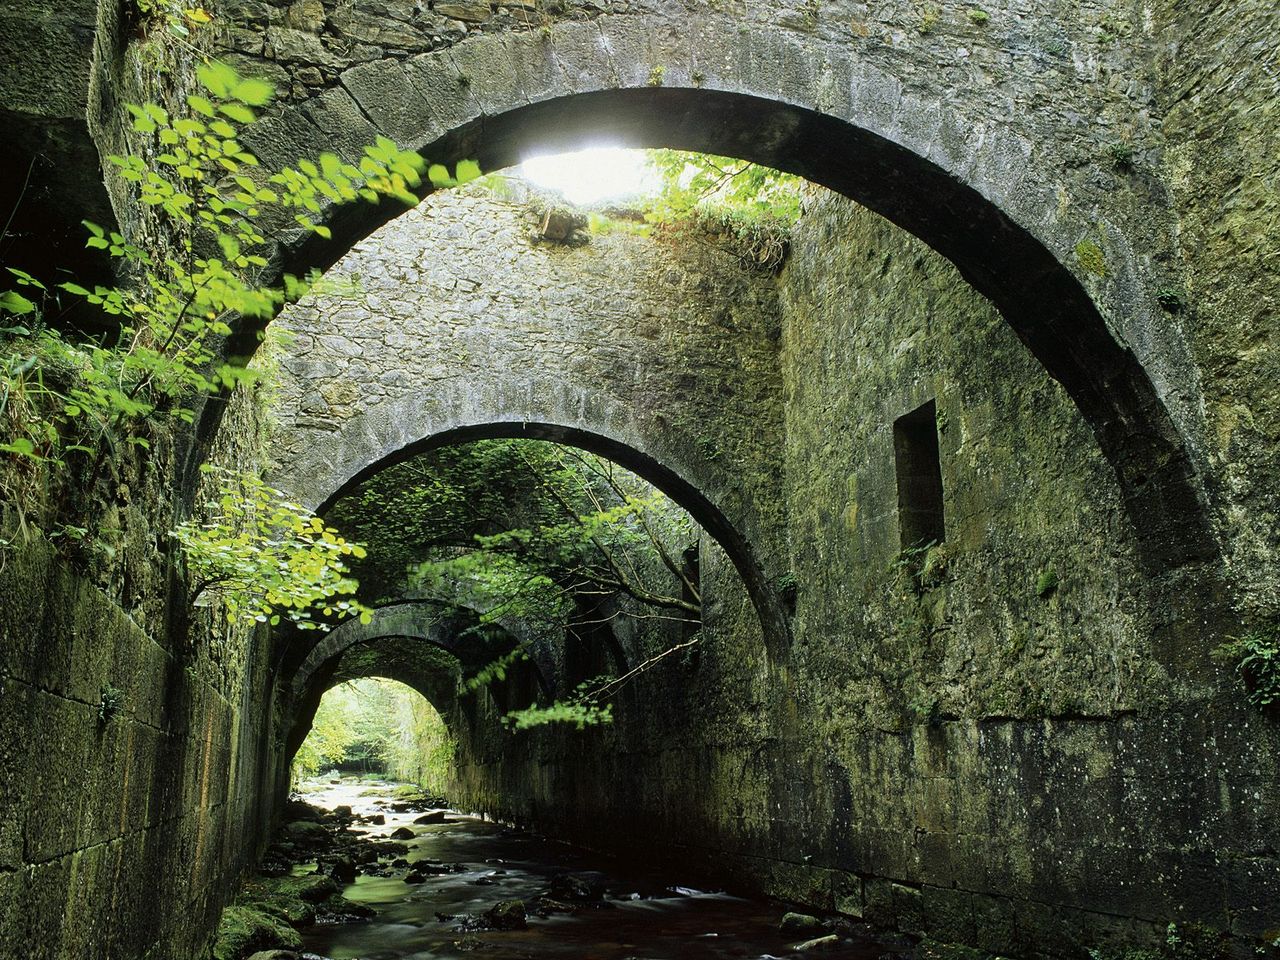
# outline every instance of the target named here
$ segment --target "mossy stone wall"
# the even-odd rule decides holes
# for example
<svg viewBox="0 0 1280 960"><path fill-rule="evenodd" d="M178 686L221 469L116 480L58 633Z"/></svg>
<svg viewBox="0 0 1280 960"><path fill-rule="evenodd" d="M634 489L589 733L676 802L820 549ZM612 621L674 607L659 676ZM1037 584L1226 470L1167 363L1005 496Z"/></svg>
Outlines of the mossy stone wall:
<svg viewBox="0 0 1280 960"><path fill-rule="evenodd" d="M27 960L175 960L202 957L229 886L256 851L256 828L270 813L270 756L268 691L240 678L241 673L261 679L267 672L263 646L245 662L229 663L206 650L196 657L161 629L147 630L44 543L8 552L0 576L0 937L0 942ZM115 699L119 712L103 710L104 699Z"/></svg>
<svg viewBox="0 0 1280 960"><path fill-rule="evenodd" d="M742 886L927 936L1012 956L1083 956L1089 948L1159 944L1169 922L1202 924L1263 949L1279 927L1280 862L1257 851L1274 849L1280 747L1274 721L1248 711L1230 668L1210 665L1206 631L1203 670L1188 674L1160 643L1151 626L1162 616L1140 566L1113 476L1072 402L950 266L912 239L844 199L814 196L780 285L786 481L792 571L797 585L792 646L784 660L766 656L750 606L722 553L704 549L705 638L697 649L650 672L622 702L614 728L522 735L465 756L456 791L464 804L605 847L665 858L681 870L733 876ZM892 434L893 420L932 399L937 408L947 534L925 570L901 553Z"/></svg>

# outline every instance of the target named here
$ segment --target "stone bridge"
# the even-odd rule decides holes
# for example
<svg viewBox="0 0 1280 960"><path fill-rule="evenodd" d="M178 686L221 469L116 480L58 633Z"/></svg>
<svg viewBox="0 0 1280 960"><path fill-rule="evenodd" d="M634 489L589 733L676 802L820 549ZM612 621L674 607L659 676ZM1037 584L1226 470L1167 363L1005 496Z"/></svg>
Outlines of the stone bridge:
<svg viewBox="0 0 1280 960"><path fill-rule="evenodd" d="M228 633L189 606L164 536L193 494L184 478L198 461L249 462L258 446L249 396L209 404L180 465L163 450L123 480L106 518L122 532L123 553L89 561L37 541L0 560L0 944L39 959L201 960L233 880L254 861L279 810L290 757L326 685L369 674L403 679L436 703L465 742L456 774L457 803L605 847L628 835L740 887L1007 957L1078 957L1113 944L1157 946L1170 922L1218 930L1238 955L1272 955L1280 923L1280 738L1274 716L1249 708L1236 671L1209 652L1241 631L1279 631L1280 277L1275 270L1280 74L1267 39L1280 34L1280 15L1269 2L1063 0L766 2L226 0L200 42L276 81L283 96L246 138L268 165L331 149L352 157L379 133L442 164L472 157L496 171L533 152L608 142L735 155L801 174L816 183L779 275L744 268L726 249L616 232L568 246L538 239L526 204L474 187L428 197L415 211L365 206L325 211L334 240L286 234L273 269L329 268L336 282L269 324L230 339L277 383L268 476L320 511L363 479L413 453L474 438L528 436L578 445L616 460L666 491L702 524L703 633L697 656L666 663L619 700L617 724L587 741L566 732L503 740L499 715L575 682L566 650L548 649L493 697L459 701L460 633L397 604L312 646L278 635ZM179 97L191 77L190 51L144 29L122 2L50 5L14 0L0 4L2 111L20 133L4 150L6 190L27 198L14 228L48 273L83 211L109 200L126 232L148 228L123 183L97 175L95 155L134 149L118 102ZM922 580L901 556L918 513L945 527L939 564ZM913 442L929 435L940 500L913 502Z"/></svg>
<svg viewBox="0 0 1280 960"><path fill-rule="evenodd" d="M726 547L749 589L776 649L785 649L787 625L775 582L787 568L780 437L783 430L776 342L780 332L773 279L733 268L734 256L720 250L674 263L665 248L622 233L599 238L581 249L536 241L528 209L474 190L433 198L359 245L329 273L350 291L310 298L287 310L278 323L286 341L278 379L277 428L270 456L279 466L271 480L311 507L326 506L352 481L426 447L482 437L519 436L562 440L611 457L665 490Z"/></svg>
<svg viewBox="0 0 1280 960"><path fill-rule="evenodd" d="M250 144L272 164L334 148L353 156L379 133L444 164L475 156L488 170L507 166L531 151L569 148L600 137L636 146L668 146L742 157L797 173L847 195L920 237L957 265L967 280L998 307L1013 329L1078 404L1113 463L1156 570L1217 554L1195 470L1205 426L1182 390L1195 373L1176 319L1160 309L1158 292L1169 284L1160 267L1177 249L1167 205L1109 160L1114 148L1159 152L1161 141L1149 86L1115 79L1146 75L1140 44L1116 43L1121 26L1106 4L1014 4L979 24L964 4L945 4L922 12L905 3L876 10L854 3L811 11L747 4L735 12L628 4L625 14L568 5L561 17L522 17L519 8L469 8L462 22L419 11L386 23L355 10L261 5L230 38L244 56L271 59L274 75L293 80L296 100L259 129ZM364 207L333 217L334 244L301 243L285 259L297 268L327 262L395 211Z"/></svg>

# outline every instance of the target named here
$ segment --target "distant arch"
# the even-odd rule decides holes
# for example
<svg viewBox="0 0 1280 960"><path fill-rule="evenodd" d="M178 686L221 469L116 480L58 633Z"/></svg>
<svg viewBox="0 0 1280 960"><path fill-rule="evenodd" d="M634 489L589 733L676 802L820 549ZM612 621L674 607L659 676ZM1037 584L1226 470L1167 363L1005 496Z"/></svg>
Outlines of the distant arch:
<svg viewBox="0 0 1280 960"><path fill-rule="evenodd" d="M789 645L789 616L777 584L777 575L770 575L750 533L766 539L766 532L753 528L754 518L736 495L733 472L690 455L677 430L658 431L638 421L633 410L602 393L592 393L563 381L552 372L515 384L495 381L443 386L372 407L349 420L339 432L325 435L273 477L273 481L319 513L362 480L398 462L431 449L483 439L522 438L546 440L577 447L614 461L654 485L689 513L726 552L744 582L760 620L769 651L781 657ZM728 499L741 508L737 520L731 519L721 504ZM780 564L780 544L770 558Z"/></svg>

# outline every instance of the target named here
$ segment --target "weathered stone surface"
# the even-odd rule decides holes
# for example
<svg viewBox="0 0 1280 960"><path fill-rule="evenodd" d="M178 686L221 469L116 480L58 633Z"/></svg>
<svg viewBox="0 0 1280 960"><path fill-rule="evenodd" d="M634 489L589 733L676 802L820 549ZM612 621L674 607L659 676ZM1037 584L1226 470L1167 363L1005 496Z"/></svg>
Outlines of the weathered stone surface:
<svg viewBox="0 0 1280 960"><path fill-rule="evenodd" d="M841 939L836 935L832 934L808 940L795 945L793 949L798 952L820 952L838 947Z"/></svg>
<svg viewBox="0 0 1280 960"><path fill-rule="evenodd" d="M785 935L797 935L801 936L819 934L823 932L823 924L819 919L811 915L792 912L788 912L783 917L779 925L780 931Z"/></svg>
<svg viewBox="0 0 1280 960"><path fill-rule="evenodd" d="M1141 705L1177 696L1165 653L1153 644L1140 564L1114 482L1085 425L1059 387L1042 375L992 310L931 254L847 202L814 199L780 286L780 364L786 420L786 491L798 593L787 679L763 668L737 590L710 552L702 575L710 632L693 687L669 677L635 698L643 713L621 715L617 740L586 761L571 739L546 741L532 753L542 769L550 751L577 785L572 817L560 819L554 791L529 798L544 823L594 843L609 842L621 821L638 836L666 838L680 851L723 837L713 860L775 893L883 923L1015 954L1100 933L1119 904L1136 916L1213 915L1221 924L1225 877L1190 879L1191 863L1214 850L1245 849L1221 831L1196 853L1185 846L1207 825L1180 802L1159 799L1161 742L1217 744L1242 716L1231 702L1191 727L1178 715L1142 717ZM920 589L900 564L891 426L896 417L931 397L937 402L949 541L938 579ZM522 819L531 768L480 736L470 747L485 765L463 769L459 795L500 815ZM1254 752L1238 753L1227 779L1246 793L1266 782L1276 754L1269 746L1260 769ZM768 850L821 850L810 867L761 866L762 836L772 837ZM1067 889L1081 920L1069 930L1043 905ZM667 745L665 759L633 767L655 741ZM1052 592L1039 588L1040 574L1052 564L1060 580ZM447 238L452 222L438 206L432 226ZM1193 783L1203 755L1174 775ZM1065 854L1079 837L1087 838L1089 856ZM764 711L743 717L741 703L768 704ZM786 747L759 746L786 730ZM781 783L810 784L794 797ZM1062 861L1051 876L1039 864Z"/></svg>
<svg viewBox="0 0 1280 960"><path fill-rule="evenodd" d="M316 34L322 33L326 24L326 15L324 6L321 0L296 0L288 8L285 15L285 22L290 28Z"/></svg>
<svg viewBox="0 0 1280 960"><path fill-rule="evenodd" d="M1124 64L1142 60L1144 31L1127 18L1044 0L1030 29L1020 18L997 28L950 2L923 14L894 8L825 15L752 5L687 21L663 4L628 7L625 14L589 7L556 10L538 30L502 14L479 29L440 39L446 46L415 57L392 57L382 63L388 107L377 121L383 132L445 163L464 158L459 145L498 166L535 147L568 146L613 129L637 143L697 146L800 170L877 210L926 239L996 303L1054 377L1062 381L1096 432L1120 480L1126 507L1142 531L1142 550L1156 571L1216 561L1218 549L1207 510L1202 411L1175 386L1195 376L1186 338L1168 326L1148 261L1167 258L1175 242L1166 203L1138 178L1126 179L1110 158L1128 143L1158 143L1150 90L1113 82ZM357 239L380 220L374 214L337 221L344 243ZM421 11L372 3L370 13L414 23ZM300 266L327 255L306 244L295 255ZM275 138L282 157L306 145L287 137ZM1186 609L1218 603L1211 584ZM357 97L372 112L380 102L376 88ZM856 176L840 157L859 155ZM429 101L420 111L406 90ZM1121 32L1133 42L1124 48L1114 42ZM796 111L780 103L803 105L816 113ZM663 85L649 82L660 67Z"/></svg>
<svg viewBox="0 0 1280 960"><path fill-rule="evenodd" d="M296 347L281 362L279 442L271 452L275 483L311 505L326 503L364 466L405 448L467 428L535 436L581 432L583 444L623 444L623 464L652 480L671 472L690 490L669 492L730 550L777 642L786 631L774 581L781 571L783 508L777 497L783 469L769 424L780 425L776 300L771 277L742 272L734 255L709 247L677 264L660 244L620 231L574 247L535 242L543 219L532 209L491 197L478 188L435 196L345 258L333 275L353 279L359 292L339 298L303 301L281 318ZM324 398L322 384L343 384L351 393Z"/></svg>
<svg viewBox="0 0 1280 960"><path fill-rule="evenodd" d="M501 930L521 930L527 928L525 903L520 900L503 900L485 912L485 918L494 929Z"/></svg>
<svg viewBox="0 0 1280 960"><path fill-rule="evenodd" d="M335 146L350 154L381 131L447 162L473 155L504 164L529 145L573 145L603 130L789 165L865 201L949 255L1031 346L1039 367L953 273L854 214L832 206L800 238L776 318L778 427L768 429L782 466L763 484L758 462L711 468L686 450L680 466L712 490L740 471L743 503L780 503L776 553L795 580L794 647L772 663L726 560L707 545L708 635L697 663L642 690L625 725L586 759L578 741L546 741L528 758L491 752L460 775L476 806L506 813L561 811L560 790L590 800L550 826L600 842L625 833L666 839L783 896L911 929L970 938L992 952L1081 953L1121 919L1157 938L1165 920L1191 917L1249 938L1274 934L1277 753L1275 724L1239 710L1233 678L1203 658L1227 631L1274 616L1277 602L1276 276L1273 259L1277 149L1274 3L1158 0L1140 10L1107 3L1036 0L971 15L972 3L789 6L749 2L698 13L663 3L567 5L541 28L524 4L504 4L484 22L421 16L407 3L270 4L241 0L226 38L250 64L270 50L291 102L265 122L255 148L272 162ZM245 824L265 823L267 646L201 653L188 676L166 635L168 574L131 564L129 597L104 594L47 556L23 556L0 571L1 759L0 878L0 942L29 944L34 957L192 955L254 839ZM349 324L338 340L391 351L458 348L467 361L384 370L330 340L291 372L309 383L295 427L338 433L365 399L415 386L439 396L486 371L481 350L508 338L473 333L489 310L520 319L478 275L447 289L423 272L452 332L431 340ZM26 129L78 131L87 42L48 20L93 21L89 8L16 3L0 14L8 108L44 119ZM930 396L939 404L951 551L927 586L900 576L889 458L892 419ZM627 369L660 385L679 368L657 348L638 367L599 348L582 372L547 362L557 375ZM122 510L134 550L160 551L169 510ZM539 295L531 338L543 359L554 351L565 304ZM124 715L100 731L95 703L106 679L126 690ZM478 418L531 409L523 393L492 391L471 412ZM731 323L720 332L723 371L752 356ZM159 75L115 63L112 33L100 77ZM377 317L416 307L422 297L385 296ZM362 389L354 395L317 372L327 362ZM396 50L396 54L362 85L346 76ZM74 154L75 136L41 139L39 150ZM112 117L96 127L105 150L121 149ZM630 423L585 404L581 422ZM1036 585L1050 561L1062 582L1048 594ZM1229 560L1231 597L1223 594L1216 545ZM38 817L74 796L75 817ZM229 424L217 440L224 454L241 426ZM107 81L89 109L115 102ZM302 266L333 256L303 248Z"/></svg>

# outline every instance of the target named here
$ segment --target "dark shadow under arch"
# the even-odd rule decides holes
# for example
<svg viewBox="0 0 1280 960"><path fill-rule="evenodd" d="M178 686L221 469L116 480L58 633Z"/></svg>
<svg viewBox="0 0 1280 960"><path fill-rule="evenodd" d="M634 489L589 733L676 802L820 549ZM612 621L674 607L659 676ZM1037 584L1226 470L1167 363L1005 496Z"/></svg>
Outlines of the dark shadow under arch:
<svg viewBox="0 0 1280 960"><path fill-rule="evenodd" d="M284 667L276 679L289 704L300 702L314 686L317 678L326 683L336 664L353 648L386 640L403 640L423 643L452 656L460 669L475 671L519 645L519 639L498 623L482 624L473 610L433 599L405 599L374 609L369 624L350 619L338 625L307 650L299 662ZM541 688L550 695L551 690L542 665L534 659L532 666ZM433 609L439 612L435 618L427 612Z"/></svg>

